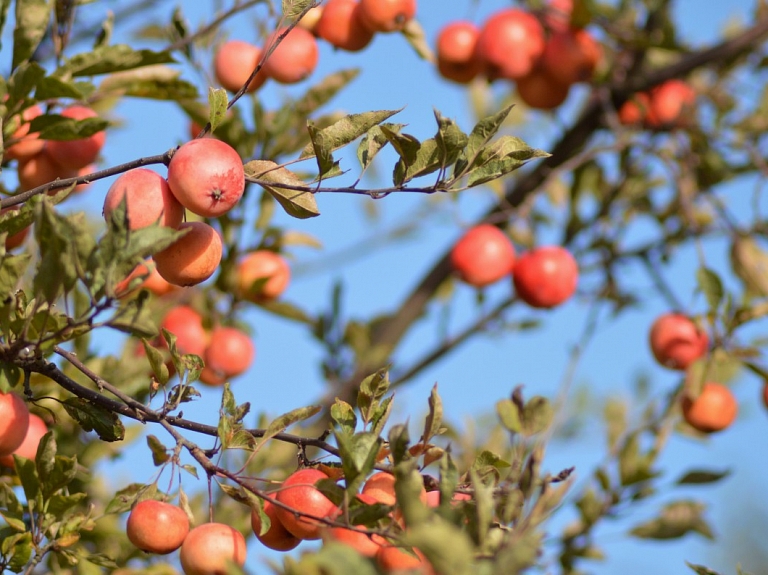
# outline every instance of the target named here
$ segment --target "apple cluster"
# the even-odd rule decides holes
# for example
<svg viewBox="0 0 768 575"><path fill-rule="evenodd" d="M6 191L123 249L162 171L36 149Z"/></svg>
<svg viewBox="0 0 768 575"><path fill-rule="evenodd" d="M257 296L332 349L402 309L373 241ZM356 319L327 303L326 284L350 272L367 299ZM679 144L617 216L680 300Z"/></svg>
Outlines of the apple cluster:
<svg viewBox="0 0 768 575"><path fill-rule="evenodd" d="M532 108L549 110L557 107L565 101L573 84L590 81L602 57L602 48L595 38L584 28L577 28L570 25L571 2L550 2L544 13L534 13L518 8L507 8L495 12L480 26L465 20L451 22L441 29L436 42L437 71L446 79L459 83L468 83L480 75L490 81L507 80L515 82L519 97Z"/></svg>
<svg viewBox="0 0 768 575"><path fill-rule="evenodd" d="M453 270L459 278L470 285L479 288L492 284L510 275L518 297L528 305L535 308L553 308L567 301L575 292L578 281L578 267L574 258L565 248L558 246L543 246L535 248L516 258L514 246L504 232L490 224L480 224L467 231L451 249L450 260Z"/></svg>
<svg viewBox="0 0 768 575"><path fill-rule="evenodd" d="M619 121L625 125L640 125L644 127L655 129L665 129L682 127L686 126L686 120L695 103L696 93L688 84L681 80L673 79L660 84L648 92L641 92L633 95L631 99L625 102L619 110Z"/></svg>

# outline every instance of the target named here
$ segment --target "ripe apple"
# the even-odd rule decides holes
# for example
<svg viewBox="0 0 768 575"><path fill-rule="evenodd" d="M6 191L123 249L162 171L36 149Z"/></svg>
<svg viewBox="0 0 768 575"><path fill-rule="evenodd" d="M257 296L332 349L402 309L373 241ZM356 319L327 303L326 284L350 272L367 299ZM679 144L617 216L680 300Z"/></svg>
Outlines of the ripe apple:
<svg viewBox="0 0 768 575"><path fill-rule="evenodd" d="M106 135L103 130L90 136L74 140L62 141L50 140L46 142L45 148L52 160L62 168L76 171L95 161L105 143ZM60 115L69 118L80 120L98 117L97 113L90 108L79 105L74 105L63 110Z"/></svg>
<svg viewBox="0 0 768 575"><path fill-rule="evenodd" d="M169 164L167 180L172 193L182 205L194 213L203 217L216 218L231 210L243 195L245 185L243 164L239 155L230 145L213 138L203 138L189 141L176 150Z"/></svg>
<svg viewBox="0 0 768 575"><path fill-rule="evenodd" d="M427 492L426 497L426 503L428 507L439 507L440 503L440 491L438 490ZM465 493L454 493L451 499L451 505L455 505L462 501L471 501L471 496Z"/></svg>
<svg viewBox="0 0 768 575"><path fill-rule="evenodd" d="M109 189L105 197L103 208L103 215L108 221L115 209L125 199L129 230L134 230L149 226L157 222L165 226L176 228L182 223L184 215L184 208L172 193L165 179L154 171L144 168L136 168L124 173L116 179Z"/></svg>
<svg viewBox="0 0 768 575"><path fill-rule="evenodd" d="M686 394L682 400L682 411L685 421L692 427L700 432L709 433L724 430L732 424L738 414L738 404L733 394L728 387L718 383L709 382L704 384L700 396L693 398Z"/></svg>
<svg viewBox="0 0 768 575"><path fill-rule="evenodd" d="M42 108L39 105L35 104L22 111L20 115L11 120L19 122L19 125L9 138L13 142L4 149L3 156L3 161L22 160L27 160L41 152L45 145L45 141L39 139L39 133L29 133L30 127L30 122L35 118L43 114Z"/></svg>
<svg viewBox="0 0 768 575"><path fill-rule="evenodd" d="M649 341L652 352L655 358L662 366L676 370L685 370L692 363L706 354L709 342L707 334L702 330L688 317L679 313L668 313L660 316L654 321L649 334Z"/></svg>
<svg viewBox="0 0 768 575"><path fill-rule="evenodd" d="M298 538L308 540L320 538L323 525L316 520L307 518L296 513L303 513L318 517L334 517L338 512L338 508L319 490L314 486L316 482L329 477L317 469L307 468L296 471L285 480L276 495L277 500L289 507L296 512L280 508L275 511L280 521L289 532Z"/></svg>
<svg viewBox="0 0 768 575"><path fill-rule="evenodd" d="M354 548L359 553L367 557L374 557L381 546L382 538L375 535L370 536L364 533L343 527L328 527L322 534L325 541L336 541ZM362 493L355 497L367 505L378 503L373 496ZM365 529L365 525L357 525L358 528Z"/></svg>
<svg viewBox="0 0 768 575"><path fill-rule="evenodd" d="M592 77L602 55L602 47L586 29L571 28L565 31L554 33L547 39L541 62L541 66L551 78L562 85L569 85L579 82L589 81Z"/></svg>
<svg viewBox="0 0 768 575"><path fill-rule="evenodd" d="M181 565L185 575L222 575L228 572L228 561L241 567L245 564L246 556L246 544L243 535L238 531L228 525L213 522L200 525L189 531L181 547L180 556Z"/></svg>
<svg viewBox="0 0 768 575"><path fill-rule="evenodd" d="M42 438L48 431L47 426L43 419L34 414L29 413L29 422L27 431L21 444L11 454L0 456L0 464L9 467L14 467L14 455L31 460L35 460L39 444Z"/></svg>
<svg viewBox="0 0 768 575"><path fill-rule="evenodd" d="M176 345L180 353L197 355L203 357L208 339L208 335L203 325L203 320L201 315L188 305L178 305L169 310L163 318L159 327L165 329L176 336Z"/></svg>
<svg viewBox="0 0 768 575"><path fill-rule="evenodd" d="M569 29L573 10L573 0L550 0L546 6L542 18L547 28L554 33L567 31Z"/></svg>
<svg viewBox="0 0 768 575"><path fill-rule="evenodd" d="M227 90L234 93L240 90L257 66L262 56L262 49L245 41L235 40L230 40L221 45L215 55L213 65L214 73L219 84ZM247 93L254 92L265 83L268 76L261 70L248 85Z"/></svg>
<svg viewBox="0 0 768 575"><path fill-rule="evenodd" d="M28 159L19 160L17 174L21 190L26 191L59 179L65 179L77 176L77 170L73 169L63 168L54 162L48 151L47 145L43 151Z"/></svg>
<svg viewBox="0 0 768 575"><path fill-rule="evenodd" d="M362 23L360 15L360 5L357 0L328 0L326 3L314 30L315 34L333 46L340 49L353 52L360 51L368 45L373 38L374 32L370 30Z"/></svg>
<svg viewBox="0 0 768 575"><path fill-rule="evenodd" d="M635 125L645 123L650 107L650 98L645 92L640 92L635 94L620 107L618 114L620 123L624 125Z"/></svg>
<svg viewBox="0 0 768 575"><path fill-rule="evenodd" d="M435 573L422 552L415 548L411 550L415 553L411 553L404 548L391 545L382 545L377 552L376 557L377 563L381 570L387 573L421 573L426 575Z"/></svg>
<svg viewBox="0 0 768 575"><path fill-rule="evenodd" d="M482 65L484 74L491 80L502 78L516 80L529 74L543 53L545 45L545 36L543 28L536 17L522 9L510 8L498 11L488 18L482 27L477 42L477 53Z"/></svg>
<svg viewBox="0 0 768 575"><path fill-rule="evenodd" d="M280 521L276 512L278 508L269 501L264 501L264 513L269 517L271 524L269 529L262 535L260 535L261 525L261 520L259 515L254 509L251 514L251 522L252 528L257 538L262 544L271 549L279 551L288 551L295 548L302 540L289 533Z"/></svg>
<svg viewBox="0 0 768 575"><path fill-rule="evenodd" d="M362 494L373 498L376 502L388 505L396 505L395 478L393 474L386 472L376 472L368 478L362 488ZM427 501L427 494L426 490L423 486L419 497L425 505Z"/></svg>
<svg viewBox="0 0 768 575"><path fill-rule="evenodd" d="M25 402L22 398L13 392L5 393L0 392L0 457L11 454L20 447L26 436L30 423L30 416L29 411Z"/></svg>
<svg viewBox="0 0 768 575"><path fill-rule="evenodd" d="M508 237L495 226L488 224L480 224L467 231L461 239L456 243L451 252L450 259L452 267L461 279L472 286L481 287L494 283L511 272L515 261L515 253L514 248Z"/></svg>
<svg viewBox="0 0 768 575"><path fill-rule="evenodd" d="M211 277L220 264L222 255L222 242L220 236L216 230L203 222L185 222L179 225L178 230L191 230L178 240L153 256L156 264L156 268L161 277L172 284L183 287L196 285Z"/></svg>
<svg viewBox="0 0 768 575"><path fill-rule="evenodd" d="M472 22L462 20L452 22L443 27L438 34L436 45L436 54L438 70L442 77L457 83L468 83L477 76L481 68L481 62L477 56L476 47L480 32L479 28Z"/></svg>
<svg viewBox="0 0 768 575"><path fill-rule="evenodd" d="M570 90L570 84L563 83L551 76L546 69L539 67L527 75L517 80L516 85L518 94L523 102L533 109L551 110L557 108L566 100Z"/></svg>
<svg viewBox="0 0 768 575"><path fill-rule="evenodd" d="M512 275L514 284L518 297L530 306L537 308L550 308L560 305L569 299L576 290L578 279L578 266L572 255L565 249L559 246L546 246L534 249L522 255L515 264Z"/></svg>
<svg viewBox="0 0 768 575"><path fill-rule="evenodd" d="M373 32L392 32L403 29L407 22L414 18L416 11L416 0L360 0L360 18L364 25Z"/></svg>
<svg viewBox="0 0 768 575"><path fill-rule="evenodd" d="M212 330L204 355L205 367L200 377L201 382L211 385L221 385L228 380L241 374L249 368L255 358L255 348L250 337L237 328L220 326Z"/></svg>
<svg viewBox="0 0 768 575"><path fill-rule="evenodd" d="M240 297L254 302L258 302L277 298L285 291L290 280L290 268L284 257L270 250L256 250L243 257L237 265L237 290Z"/></svg>
<svg viewBox="0 0 768 575"><path fill-rule="evenodd" d="M308 77L314 70L317 65L319 57L319 51L315 37L305 29L297 26L286 35L265 62L263 70L267 75L279 83L286 84L298 83ZM286 28L281 28L272 35L267 45L270 45L286 32Z"/></svg>
<svg viewBox="0 0 768 575"><path fill-rule="evenodd" d="M163 296L179 290L179 286L171 284L161 277L157 271L156 266L151 257L134 268L129 275L115 286L115 293L118 298L126 297L140 289L145 289L158 296ZM143 278L142 282L129 291L130 285L134 278Z"/></svg>
<svg viewBox="0 0 768 575"><path fill-rule="evenodd" d="M696 99L696 93L691 87L681 80L674 79L665 82L652 89L649 96L650 100L649 111L646 120L648 125L655 128L678 127L683 125L685 116L694 106Z"/></svg>
<svg viewBox="0 0 768 575"><path fill-rule="evenodd" d="M132 544L145 552L159 554L168 554L180 548L190 530L188 515L180 508L170 503L153 500L145 500L136 504L132 509L127 521L126 533Z"/></svg>
<svg viewBox="0 0 768 575"><path fill-rule="evenodd" d="M22 245L28 234L30 229L30 225L15 233L15 234L7 236L5 242L5 246L6 250L11 250ZM0 209L0 214L3 214L9 211L18 211L20 206L11 206L6 208Z"/></svg>

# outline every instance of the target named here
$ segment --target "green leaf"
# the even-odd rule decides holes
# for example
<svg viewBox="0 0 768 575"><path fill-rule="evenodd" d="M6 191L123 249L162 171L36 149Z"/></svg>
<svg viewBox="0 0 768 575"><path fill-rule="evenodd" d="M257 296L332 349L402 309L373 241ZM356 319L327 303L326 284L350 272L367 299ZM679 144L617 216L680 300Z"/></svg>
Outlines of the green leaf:
<svg viewBox="0 0 768 575"><path fill-rule="evenodd" d="M157 380L161 385L165 385L169 380L170 376L168 367L165 362L165 358L160 350L151 345L149 341L146 338L142 339L142 344L154 375Z"/></svg>
<svg viewBox="0 0 768 575"><path fill-rule="evenodd" d="M253 180L259 180L257 183L266 189L278 202L289 215L301 219L311 218L320 214L314 194L306 190L307 186L296 174L272 161L262 160L255 160L244 164L246 178ZM274 186L270 186L269 182L291 186L300 189L292 189Z"/></svg>
<svg viewBox="0 0 768 575"><path fill-rule="evenodd" d="M404 542L417 548L423 553L436 572L442 575L475 575L476 571L473 565L474 548L468 534L458 527L439 517L434 517L429 521L410 526L404 537Z"/></svg>
<svg viewBox="0 0 768 575"><path fill-rule="evenodd" d="M389 447L394 462L397 464L409 457L408 450L410 439L407 426L400 424L398 424L391 427L388 434Z"/></svg>
<svg viewBox="0 0 768 575"><path fill-rule="evenodd" d="M504 399L497 402L496 407L497 414L503 426L509 431L513 433L519 433L523 430L520 411L517 406L509 399Z"/></svg>
<svg viewBox="0 0 768 575"><path fill-rule="evenodd" d="M480 152L491 140L496 134L510 112L513 106L511 105L494 114L484 118L477 123L474 127L468 138L466 146L461 155L461 159L457 163L454 172L454 177L458 178L465 174L468 168L473 166L477 157Z"/></svg>
<svg viewBox="0 0 768 575"><path fill-rule="evenodd" d="M387 392L389 388L389 373L387 368L383 368L371 375L366 377L361 383L357 396L357 406L365 423L370 422L375 411L379 403Z"/></svg>
<svg viewBox="0 0 768 575"><path fill-rule="evenodd" d="M660 515L656 518L641 524L631 530L629 534L642 539L666 540L679 538L691 532L697 532L709 538L707 534L709 530L702 517L703 507L699 502L685 500L670 503L664 506Z"/></svg>
<svg viewBox="0 0 768 575"><path fill-rule="evenodd" d="M149 304L147 295L140 296L126 301L116 312L114 316L105 323L111 327L122 332L141 338L151 338L157 335L156 319L152 308Z"/></svg>
<svg viewBox="0 0 768 575"><path fill-rule="evenodd" d="M282 12L285 18L292 20L298 19L301 15L313 5L314 0L282 0Z"/></svg>
<svg viewBox="0 0 768 575"><path fill-rule="evenodd" d="M311 121L307 121L307 129L311 140L312 152L308 157L312 156L316 157L319 172L318 179L321 179L334 169L336 163L333 158L331 143L329 139Z"/></svg>
<svg viewBox="0 0 768 575"><path fill-rule="evenodd" d="M548 428L552 421L554 414L552 407L548 400L541 396L533 396L525 405L522 414L522 431L525 435L530 436L542 432Z"/></svg>
<svg viewBox="0 0 768 575"><path fill-rule="evenodd" d="M83 90L81 85L76 82L66 81L60 78L51 76L47 76L41 80L37 85L35 93L35 99L39 101L60 98L68 98L76 100L81 100L85 99L87 92Z"/></svg>
<svg viewBox="0 0 768 575"><path fill-rule="evenodd" d="M195 85L180 78L181 72L165 65L153 65L138 69L119 72L112 74L104 79L99 86L99 92L115 96L121 96L168 101L198 100L198 91Z"/></svg>
<svg viewBox="0 0 768 575"><path fill-rule="evenodd" d="M395 186L399 186L404 183L407 171L414 163L421 148L421 144L418 139L411 135L407 134L402 134L392 130L385 126L381 126L382 132L393 147L400 158L393 171L393 182Z"/></svg>
<svg viewBox="0 0 768 575"><path fill-rule="evenodd" d="M22 572L29 562L32 556L33 547L32 532L26 532L17 534L4 538L0 547L0 551L4 556L9 558L7 565L10 570L16 573Z"/></svg>
<svg viewBox="0 0 768 575"><path fill-rule="evenodd" d="M328 153L345 146L394 115L400 112L403 108L396 110L389 110L373 111L349 115L342 118L329 126L317 131L316 137L312 137L312 143L308 144L301 152L300 159L309 158L317 154L317 147L316 140L322 144L323 151Z"/></svg>
<svg viewBox="0 0 768 575"><path fill-rule="evenodd" d="M33 283L35 295L52 304L63 293L70 292L78 278L78 263L72 240L77 234L77 230L73 229L66 219L58 215L48 201L44 201L39 207L34 228L37 243L40 248L40 259Z"/></svg>
<svg viewBox="0 0 768 575"><path fill-rule="evenodd" d="M108 121L96 117L79 120L62 116L57 114L46 114L34 118L30 124L30 131L40 133L40 138L46 140L67 141L80 139L88 137L96 133L103 131L110 125Z"/></svg>
<svg viewBox="0 0 768 575"><path fill-rule="evenodd" d="M216 88L210 87L208 96L209 112L209 121L211 125L211 131L213 131L225 120L226 116L228 101L226 90L222 88Z"/></svg>
<svg viewBox="0 0 768 575"><path fill-rule="evenodd" d="M8 84L9 104L20 101L25 99L46 75L45 69L41 65L36 62L25 62L14 70L9 80Z"/></svg>
<svg viewBox="0 0 768 575"><path fill-rule="evenodd" d="M11 294L19 288L19 281L26 271L33 256L27 252L19 255L5 254L0 257L0 293L5 294Z"/></svg>
<svg viewBox="0 0 768 575"><path fill-rule="evenodd" d="M342 432L350 435L354 434L357 423L357 417L351 405L337 397L330 409L330 414L332 419L340 428Z"/></svg>
<svg viewBox="0 0 768 575"><path fill-rule="evenodd" d="M436 110L433 111L438 125L438 131L435 137L439 156L439 160L441 167L447 166L453 164L458 158L468 143L468 137L457 125L453 120L444 117Z"/></svg>
<svg viewBox="0 0 768 575"><path fill-rule="evenodd" d="M50 20L52 4L50 0L17 0L15 15L16 23L13 34L14 45L13 50L12 69L16 68L25 61L30 59L43 38Z"/></svg>
<svg viewBox="0 0 768 575"><path fill-rule="evenodd" d="M358 146L357 153L358 159L363 170L367 168L378 153L389 141L382 129L383 126L395 133L399 133L405 125L403 124L385 123L380 126L374 126L369 129L362 139Z"/></svg>
<svg viewBox="0 0 768 575"><path fill-rule="evenodd" d="M63 402L63 406L69 415L86 431L95 431L103 441L111 442L124 440L125 430L123 425L116 414L100 406L83 399L75 397L67 399Z"/></svg>
<svg viewBox="0 0 768 575"><path fill-rule="evenodd" d="M0 0L0 40L3 37L2 33L6 22L9 9L11 4L11 0ZM2 44L0 41L0 51L2 48Z"/></svg>
<svg viewBox="0 0 768 575"><path fill-rule="evenodd" d="M41 491L40 481L37 474L35 462L30 460L18 458L14 460L16 472L21 482L28 505L35 502L40 495Z"/></svg>
<svg viewBox="0 0 768 575"><path fill-rule="evenodd" d="M687 472L676 481L676 485L699 485L715 483L723 479L731 474L730 470L726 469L721 471L705 470L692 470Z"/></svg>
<svg viewBox="0 0 768 575"><path fill-rule="evenodd" d="M373 470L382 442L381 438L376 434L368 432L363 432L351 435L342 431L333 431L339 448L347 493L355 495L369 473Z"/></svg>
<svg viewBox="0 0 768 575"><path fill-rule="evenodd" d="M466 173L468 186L473 187L498 178L516 170L532 159L548 157L548 153L538 149L531 148L519 138L511 136L505 136L480 150L471 169Z"/></svg>
<svg viewBox="0 0 768 575"><path fill-rule="evenodd" d="M422 435L421 442L425 444L429 443L432 437L439 434L442 426L443 410L442 401L437 390L437 384L434 384L428 401L429 407L429 411L425 421L424 431Z"/></svg>
<svg viewBox="0 0 768 575"><path fill-rule="evenodd" d="M147 436L147 443L152 453L153 463L156 466L160 466L169 461L171 456L168 452L169 451L155 435L151 434Z"/></svg>
<svg viewBox="0 0 768 575"><path fill-rule="evenodd" d="M271 421L267 427L262 437L261 444L263 444L271 438L280 433L292 425L298 422L303 421L315 415L321 410L321 406L309 406L295 409L280 416Z"/></svg>
<svg viewBox="0 0 768 575"><path fill-rule="evenodd" d="M155 52L147 49L135 50L127 45L119 44L96 47L93 51L79 54L67 60L54 74L58 76L70 75L75 76L92 76L128 70L156 64L177 63L169 52Z"/></svg>
<svg viewBox="0 0 768 575"><path fill-rule="evenodd" d="M710 310L716 310L723 298L724 294L724 289L721 281L718 275L712 270L705 267L700 267L697 271L696 276L698 287L705 296L707 300Z"/></svg>
<svg viewBox="0 0 768 575"><path fill-rule="evenodd" d="M700 565L693 564L686 561L686 565L698 575L721 575L721 573L708 568L704 566Z"/></svg>

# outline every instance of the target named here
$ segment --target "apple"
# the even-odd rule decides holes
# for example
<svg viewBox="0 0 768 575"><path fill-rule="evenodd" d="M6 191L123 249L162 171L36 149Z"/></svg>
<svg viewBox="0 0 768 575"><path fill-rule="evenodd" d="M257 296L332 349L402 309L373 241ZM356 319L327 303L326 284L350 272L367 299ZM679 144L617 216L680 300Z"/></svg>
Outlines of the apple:
<svg viewBox="0 0 768 575"><path fill-rule="evenodd" d="M246 543L242 534L234 528L224 524L212 522L200 525L189 531L181 547L180 556L181 565L185 575L223 575L228 572L229 562L243 568L246 558Z"/></svg>
<svg viewBox="0 0 768 575"><path fill-rule="evenodd" d="M27 431L21 443L11 454L0 456L0 464L9 467L14 467L14 456L22 457L31 460L35 460L39 444L42 438L48 431L47 426L43 419L34 414L30 413Z"/></svg>
<svg viewBox="0 0 768 575"><path fill-rule="evenodd" d="M205 367L200 378L202 382L211 385L221 385L226 381L241 374L247 370L253 362L255 354L255 348L250 337L239 329L221 326L212 330L204 354Z"/></svg>
<svg viewBox="0 0 768 575"><path fill-rule="evenodd" d="M689 318L683 314L677 313L666 313L657 318L650 329L649 338L650 347L655 358L662 366L676 370L685 370L692 363L706 354L709 342L707 334L702 330Z"/></svg>
<svg viewBox="0 0 768 575"><path fill-rule="evenodd" d="M43 114L42 108L39 105L35 104L22 111L20 115L15 117L12 121L19 121L19 126L11 135L9 139L12 143L5 148L3 152L3 161L22 160L27 160L41 152L45 145L45 141L39 138L39 133L29 133L30 127L30 122L35 118Z"/></svg>
<svg viewBox="0 0 768 575"><path fill-rule="evenodd" d="M733 394L728 387L718 383L709 382L704 384L701 393L695 398L684 394L682 401L682 411L685 421L692 427L700 432L711 433L723 430L730 426L736 418L738 411L738 404Z"/></svg>
<svg viewBox="0 0 768 575"><path fill-rule="evenodd" d="M421 573L425 575L430 575L434 573L433 569L419 549L412 548L413 554L404 548L392 545L382 545L377 552L375 558L380 569L386 573Z"/></svg>
<svg viewBox="0 0 768 575"><path fill-rule="evenodd" d="M19 160L18 165L17 174L21 190L26 191L59 179L65 179L77 176L77 170L73 169L63 168L54 162L46 147L43 151L28 159ZM58 190L48 192L52 194L56 193Z"/></svg>
<svg viewBox="0 0 768 575"><path fill-rule="evenodd" d="M132 544L145 552L159 554L168 554L180 547L189 533L190 526L187 514L179 507L169 503L153 500L145 500L134 505L127 520L126 533Z"/></svg>
<svg viewBox="0 0 768 575"><path fill-rule="evenodd" d="M236 275L237 281L237 291L240 297L255 302L259 302L277 298L284 292L290 282L290 268L284 257L279 254L269 250L257 250L246 255L238 262Z"/></svg>
<svg viewBox="0 0 768 575"><path fill-rule="evenodd" d="M149 226L156 223L177 229L184 219L184 208L172 193L165 179L154 171L144 168L136 168L124 173L116 179L109 189L105 197L103 208L103 216L108 220L121 202L125 201L129 229L134 230Z"/></svg>
<svg viewBox="0 0 768 575"><path fill-rule="evenodd" d="M673 79L665 82L652 89L649 94L650 101L648 114L646 120L649 126L655 128L665 128L680 127L684 125L685 115L695 106L696 92L682 80Z"/></svg>
<svg viewBox="0 0 768 575"><path fill-rule="evenodd" d="M103 130L87 137L73 140L63 141L50 140L46 142L45 149L53 161L62 168L76 171L95 161L105 142L106 134ZM97 113L90 108L79 105L73 105L63 110L60 115L70 119L80 120L98 117Z"/></svg>
<svg viewBox="0 0 768 575"><path fill-rule="evenodd" d="M315 37L305 29L297 26L286 34L265 62L263 70L267 75L279 83L286 84L298 83L308 77L313 72L317 65L319 57L319 51ZM271 45L279 37L286 33L287 29L281 28L272 35L267 45Z"/></svg>
<svg viewBox="0 0 768 575"><path fill-rule="evenodd" d="M518 96L530 107L534 109L551 110L557 108L566 100L570 90L570 84L563 83L551 76L546 69L540 67L535 69L527 75L517 80L516 84Z"/></svg>
<svg viewBox="0 0 768 575"><path fill-rule="evenodd" d="M467 84L477 76L481 68L481 61L477 58L476 46L481 30L472 22L461 20L449 23L441 29L438 35L436 45L436 54L438 70L442 77L457 83Z"/></svg>
<svg viewBox="0 0 768 575"><path fill-rule="evenodd" d="M318 517L335 517L338 512L337 506L313 485L319 481L329 477L319 469L307 468L296 471L285 480L275 495L278 501L294 511L278 508L276 513L280 521L289 532L299 539L311 540L320 538L323 525L315 519L310 519L299 514L303 513Z"/></svg>
<svg viewBox="0 0 768 575"><path fill-rule="evenodd" d="M650 99L647 93L640 92L635 94L629 99L623 103L619 110L618 114L619 122L624 125L631 125L644 124L648 115L650 107Z"/></svg>
<svg viewBox="0 0 768 575"><path fill-rule="evenodd" d="M323 539L327 541L335 541L344 544L353 548L359 553L367 557L374 557L377 553L381 546L382 537L374 535L370 536L365 533L344 527L330 527L323 531ZM378 503L373 496L362 493L355 497L367 505ZM365 529L365 525L357 525L358 528Z"/></svg>
<svg viewBox="0 0 768 575"><path fill-rule="evenodd" d="M28 234L31 226L28 226L12 235L6 236L5 245L6 250L12 250L22 245ZM0 215L11 211L17 211L21 208L18 206L12 206L0 209Z"/></svg>
<svg viewBox="0 0 768 575"><path fill-rule="evenodd" d="M198 312L188 305L178 305L167 311L160 324L160 328L165 329L176 336L176 343L178 351L183 354L191 354L203 357L207 345L208 335L203 325L203 318ZM162 342L166 341L161 336Z"/></svg>
<svg viewBox="0 0 768 575"><path fill-rule="evenodd" d="M566 249L559 246L547 246L534 249L522 255L516 262L512 273L513 281L518 297L527 304L535 308L552 308L565 302L574 294L578 281L578 267L574 258Z"/></svg>
<svg viewBox="0 0 768 575"><path fill-rule="evenodd" d="M183 206L199 216L211 218L219 217L233 208L243 195L245 184L244 168L240 156L230 145L213 138L203 138L189 141L176 150L168 166L167 181L172 193Z"/></svg>
<svg viewBox="0 0 768 575"><path fill-rule="evenodd" d="M220 85L227 90L234 93L240 90L257 66L262 56L262 49L245 41L235 40L230 40L221 45L215 55L213 64L214 74ZM253 93L266 82L267 76L261 69L248 86L247 93Z"/></svg>
<svg viewBox="0 0 768 575"><path fill-rule="evenodd" d="M270 527L264 534L260 534L261 528L261 520L257 511L252 510L251 515L251 523L254 533L259 541L268 548L279 551L288 551L295 548L302 541L290 533L282 524L277 515L277 507L269 501L264 501L263 511L269 518L271 523Z"/></svg>
<svg viewBox="0 0 768 575"><path fill-rule="evenodd" d="M530 74L545 49L545 37L544 30L537 18L523 9L509 8L498 11L489 17L481 28L476 47L478 57L481 62L484 74L491 80L504 79L516 80Z"/></svg>
<svg viewBox="0 0 768 575"><path fill-rule="evenodd" d="M415 17L416 9L416 0L360 0L360 18L364 25L370 30L374 32L391 32L402 30L408 22Z"/></svg>
<svg viewBox="0 0 768 575"><path fill-rule="evenodd" d="M18 395L12 392L6 393L0 392L0 456L5 456L11 454L21 446L26 436L30 423L30 413L24 400Z"/></svg>
<svg viewBox="0 0 768 575"><path fill-rule="evenodd" d="M319 37L335 47L347 51L354 52L359 51L368 46L373 38L374 32L365 27L361 20L360 13L360 5L357 0L328 0L313 32Z"/></svg>
<svg viewBox="0 0 768 575"><path fill-rule="evenodd" d="M579 82L589 81L593 75L602 55L602 47L587 30L578 28L571 28L567 30L552 34L547 40L541 60L541 66L548 76L561 85L569 85Z"/></svg>
<svg viewBox="0 0 768 575"><path fill-rule="evenodd" d="M220 264L222 255L222 243L221 238L217 231L206 223L193 221L180 224L178 230L190 230L181 238L163 250L154 254L156 268L161 277L170 283L179 286L185 287L199 284L212 276Z"/></svg>
<svg viewBox="0 0 768 575"><path fill-rule="evenodd" d="M504 232L490 224L480 224L467 231L454 246L450 254L450 260L452 268L461 279L472 286L481 287L494 283L511 272L515 261L515 253L513 245Z"/></svg>

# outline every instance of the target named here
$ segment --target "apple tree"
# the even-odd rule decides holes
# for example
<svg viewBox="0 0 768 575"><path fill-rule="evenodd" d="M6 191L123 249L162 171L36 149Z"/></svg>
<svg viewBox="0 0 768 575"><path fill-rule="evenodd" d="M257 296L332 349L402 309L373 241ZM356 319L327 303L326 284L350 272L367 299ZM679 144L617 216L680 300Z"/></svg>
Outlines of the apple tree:
<svg viewBox="0 0 768 575"><path fill-rule="evenodd" d="M637 517L630 535L652 541L714 535L702 501L673 496L677 487L717 483L728 474L702 462L672 485L664 482L663 452L676 434L704 438L735 426L740 405L731 388L738 378L759 387L768 405L768 366L756 328L768 313L763 190L766 112L764 74L768 13L760 1L748 20L704 46L683 41L673 0L541 0L457 2L464 19L427 0L239 0L212 4L199 24L189 20L190 5L123 0L107 10L101 4L71 0L0 1L2 155L0 241L0 570L17 573L256 573L263 567L247 554L267 551L275 573L306 574L587 572L611 550L599 530L617 517ZM412 276L383 269L374 280L406 293L395 307L366 317L351 317L342 285L315 297L291 298L295 249L318 244L307 226L319 218L348 226L322 203L330 195L376 207L417 198L423 208L405 229L377 239L384 243L432 225L430 212L444 210L462 221ZM516 385L485 399L494 419L471 438L450 415L437 383L417 407L394 395L471 340L540 332L567 305L583 311L559 396L550 398ZM568 398L571 371L602 324L642 308L650 298L662 298L668 311L648 320L647 338L654 361L678 375L675 385L650 397L628 389L642 415L630 419L623 404L609 401L604 416L605 454L593 468L554 467L545 455L553 440L580 442L561 433L579 410ZM371 62L365 52L383 37L409 47L403 67L428 66L451 90L465 90L473 122L466 126L441 111L441 90L429 91L432 131L420 133L408 126L398 101L379 109L361 101L353 112L332 108ZM265 316L301 331L315 343L311 359L285 343L285 362L315 362L324 389L318 398L300 397L283 384L293 406L281 415L247 384ZM132 142L133 158L120 164L105 160L124 123L167 132L162 110L174 109L189 125L162 151L150 140ZM735 211L728 185L740 177L757 181L750 209ZM123 482L109 470L127 457L137 459L132 480ZM680 253L694 254L687 283L678 286ZM712 239L729 245L727 266L707 252ZM250 40L235 39L230 31L243 18L253 22ZM142 117L119 117L114 109L128 100L139 104ZM483 213L461 213L463 196L482 197ZM444 311L461 306L464 325L444 327ZM412 344L425 329L440 334L436 345ZM344 57L356 67L318 66L320 60ZM663 489L673 494L661 510L650 497ZM643 273L643 286L626 280L629 267ZM715 573L703 565L688 563L695 573Z"/></svg>

